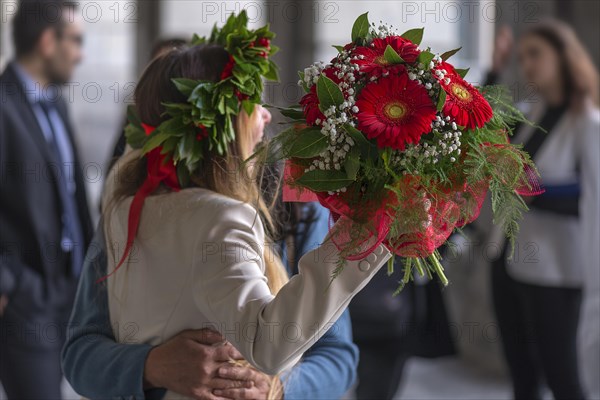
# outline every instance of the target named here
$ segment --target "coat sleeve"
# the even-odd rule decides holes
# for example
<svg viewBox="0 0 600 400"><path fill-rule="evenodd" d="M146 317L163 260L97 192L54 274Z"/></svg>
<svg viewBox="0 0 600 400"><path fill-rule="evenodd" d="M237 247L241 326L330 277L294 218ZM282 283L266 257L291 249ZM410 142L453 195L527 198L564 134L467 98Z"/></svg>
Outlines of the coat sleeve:
<svg viewBox="0 0 600 400"><path fill-rule="evenodd" d="M105 283L96 283L97 279L106 274L107 262L104 239L101 228L99 227L87 253L68 328L67 339L62 352L62 367L66 378L77 393L88 398L131 398L142 399L158 398L165 392L160 389L143 392L143 377L145 361L152 346L147 344L121 344L116 342L109 317L106 287Z"/></svg>
<svg viewBox="0 0 600 400"><path fill-rule="evenodd" d="M325 333L332 323L340 317L354 295L364 287L373 276L390 257L390 252L384 246L380 246L364 260L347 262L343 271L336 279L331 279L333 272L339 264L337 248L329 242L306 254L299 262L299 272L274 296L270 293L264 273L265 268L262 252L265 234L255 210L246 203L222 208L211 213L213 217L207 241L196 243L194 278L196 305L202 314L215 323L215 327L233 344L252 365L268 374L277 374L292 364Z"/></svg>

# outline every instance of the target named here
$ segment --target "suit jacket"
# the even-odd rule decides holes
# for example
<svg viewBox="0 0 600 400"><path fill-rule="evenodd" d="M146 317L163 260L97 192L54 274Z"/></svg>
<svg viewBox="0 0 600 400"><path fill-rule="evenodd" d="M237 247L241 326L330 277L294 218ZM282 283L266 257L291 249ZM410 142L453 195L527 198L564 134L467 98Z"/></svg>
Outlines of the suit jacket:
<svg viewBox="0 0 600 400"><path fill-rule="evenodd" d="M5 315L0 321L4 324L16 324L6 339L26 338L27 343L33 345L49 345L53 343L43 331L45 324L62 320L62 315L70 309L76 278L69 272L70 256L61 250L62 222L58 163L49 147L21 85L13 65L9 64L0 78L0 292L9 296L9 303ZM91 239L92 225L89 213L81 164L75 163L76 200L85 240L82 245L87 247ZM72 128L70 124L65 103L60 101L57 108L68 132L76 156L77 153ZM36 333L20 334L33 326Z"/></svg>

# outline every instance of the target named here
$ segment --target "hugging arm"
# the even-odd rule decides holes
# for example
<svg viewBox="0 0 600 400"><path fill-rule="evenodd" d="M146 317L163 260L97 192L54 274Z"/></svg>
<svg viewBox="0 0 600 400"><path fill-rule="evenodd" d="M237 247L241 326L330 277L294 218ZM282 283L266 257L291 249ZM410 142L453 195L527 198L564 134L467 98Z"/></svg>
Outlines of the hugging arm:
<svg viewBox="0 0 600 400"><path fill-rule="evenodd" d="M325 333L332 323L340 317L354 295L364 287L390 256L389 252L384 246L380 246L364 260L346 262L345 268L336 279L330 279L339 264L337 248L330 242L306 254L299 262L299 271L274 297L270 292L264 273L265 268L262 251L265 237L262 225L257 219L256 211L247 204L236 205L216 207L211 214L214 219L208 223L213 227L206 241L197 243L193 283L196 287L195 294L196 305L202 313L215 323L217 328L242 354L255 367L269 374L277 374L291 365Z"/></svg>
<svg viewBox="0 0 600 400"><path fill-rule="evenodd" d="M136 398L152 398L153 392L146 393L143 386L144 364L152 346L147 344L121 344L116 342L111 325L108 310L108 302L105 283L96 283L97 279L105 275L107 263L104 238L100 227L97 231L87 252L67 332L67 339L62 352L62 365L65 376L76 392L90 398L124 397L129 396Z"/></svg>
<svg viewBox="0 0 600 400"><path fill-rule="evenodd" d="M216 387L221 389L245 387L251 383L245 381L215 378L217 369L229 360L242 358L231 344L217 345L225 339L218 333L207 330L183 331L159 346L154 346L133 341L126 343L116 342L110 321L106 285L95 281L106 275L107 257L102 229L98 229L87 254L68 330L68 337L62 353L62 365L65 376L77 393L90 398L116 398L159 399L163 397L166 389L195 398L206 400L220 400L211 393Z"/></svg>

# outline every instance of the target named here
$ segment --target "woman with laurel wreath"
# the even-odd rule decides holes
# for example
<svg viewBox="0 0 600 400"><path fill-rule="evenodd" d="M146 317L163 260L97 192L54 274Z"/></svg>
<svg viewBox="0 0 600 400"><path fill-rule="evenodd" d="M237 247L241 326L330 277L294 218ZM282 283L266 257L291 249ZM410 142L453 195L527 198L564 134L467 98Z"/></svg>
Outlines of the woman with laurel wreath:
<svg viewBox="0 0 600 400"><path fill-rule="evenodd" d="M305 255L299 262L299 274L289 280L280 259L271 249L274 226L255 178L260 167L246 162L262 137L264 126L270 122L270 113L259 105L263 77L273 78L273 67L268 58L274 51L269 42L272 34L265 28L249 32L244 15L230 18L222 30L214 30L210 40L196 38L194 47L174 50L155 59L144 72L135 93L137 115L146 133L142 151L132 151L119 160L108 179L103 211L110 273L107 277L110 316L117 340L159 344L182 330L212 327L222 333L254 367L274 376L293 365L342 313L354 295L364 287L390 256L389 250L380 245L364 260L348 261L336 280L330 278L340 265L337 248L328 240L320 247ZM134 135L129 135L129 143L136 147ZM168 392L166 398L178 398L175 393Z"/></svg>

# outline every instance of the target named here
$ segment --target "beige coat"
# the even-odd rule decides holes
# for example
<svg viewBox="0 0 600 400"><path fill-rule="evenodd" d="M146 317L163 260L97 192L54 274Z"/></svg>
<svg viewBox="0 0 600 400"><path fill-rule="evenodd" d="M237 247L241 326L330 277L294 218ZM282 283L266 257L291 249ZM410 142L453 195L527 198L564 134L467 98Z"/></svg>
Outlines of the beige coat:
<svg viewBox="0 0 600 400"><path fill-rule="evenodd" d="M139 230L130 259L108 281L109 310L115 336L119 342L160 344L182 330L213 327L222 333L243 355L255 367L269 374L275 374L293 365L309 347L318 340L343 312L354 295L363 288L390 257L390 252L382 245L363 260L348 262L340 276L332 281L331 276L337 265L337 249L330 242L305 255L299 262L299 272L274 297L268 289L262 250L265 235L263 226L252 206L205 189L194 188L172 193L155 195L147 198L143 210ZM108 252L108 271L112 271L122 254L127 232L127 217L132 198L128 198L117 206L110 218L106 233Z"/></svg>

